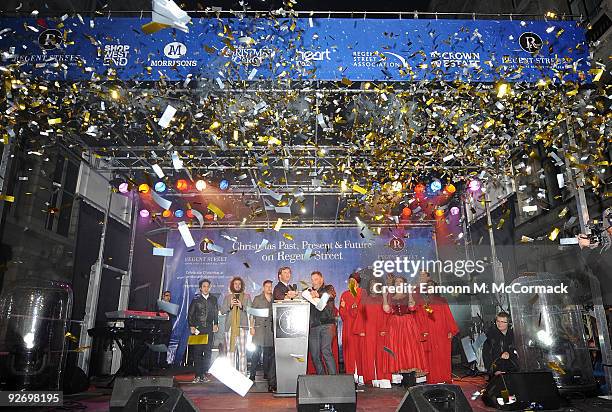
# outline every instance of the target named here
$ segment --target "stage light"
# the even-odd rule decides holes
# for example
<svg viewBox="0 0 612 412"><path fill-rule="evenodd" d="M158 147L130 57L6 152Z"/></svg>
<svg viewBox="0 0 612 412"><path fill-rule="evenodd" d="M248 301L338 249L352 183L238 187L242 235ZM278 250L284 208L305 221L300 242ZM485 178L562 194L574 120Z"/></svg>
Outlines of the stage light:
<svg viewBox="0 0 612 412"><path fill-rule="evenodd" d="M120 94L118 90L113 88L113 89L110 90L110 94L111 98L117 100L120 96Z"/></svg>
<svg viewBox="0 0 612 412"><path fill-rule="evenodd" d="M186 212L186 216L189 218L193 218L194 216L192 209L188 209Z"/></svg>
<svg viewBox="0 0 612 412"><path fill-rule="evenodd" d="M302 214L305 214L306 212L306 208L302 206L300 210Z"/></svg>
<svg viewBox="0 0 612 412"><path fill-rule="evenodd" d="M224 179L220 181L219 188L222 190L227 190L229 187L229 181L225 179Z"/></svg>
<svg viewBox="0 0 612 412"><path fill-rule="evenodd" d="M402 216L408 218L406 217L410 217L412 213L412 209L411 211L410 207L404 207L402 210Z"/></svg>
<svg viewBox="0 0 612 412"><path fill-rule="evenodd" d="M450 208L450 214L454 216L459 215L460 211L460 209L458 207L454 206Z"/></svg>
<svg viewBox="0 0 612 412"><path fill-rule="evenodd" d="M442 183L437 179L436 179L432 181L429 186L431 191L435 193L435 192L439 192L442 188Z"/></svg>
<svg viewBox="0 0 612 412"><path fill-rule="evenodd" d="M141 184L140 186L139 184L138 191L141 193L145 194L149 192L150 190L148 184Z"/></svg>
<svg viewBox="0 0 612 412"><path fill-rule="evenodd" d="M181 209L177 209L174 213L175 217L180 218L182 218L184 215L184 211Z"/></svg>
<svg viewBox="0 0 612 412"><path fill-rule="evenodd" d="M172 213L170 210L164 210L162 213L162 217L166 218L171 217Z"/></svg>
<svg viewBox="0 0 612 412"><path fill-rule="evenodd" d="M198 191L202 191L206 189L207 185L205 181L201 179L196 181L195 186Z"/></svg>
<svg viewBox="0 0 612 412"><path fill-rule="evenodd" d="M445 189L446 193L450 194L454 194L456 191L456 187L452 184L447 184L445 187Z"/></svg>
<svg viewBox="0 0 612 412"><path fill-rule="evenodd" d="M179 179L176 184L176 188L180 191L184 191L187 190L188 186L187 181L184 179Z"/></svg>
<svg viewBox="0 0 612 412"><path fill-rule="evenodd" d="M445 217L444 216L445 213L443 209L436 209L434 212L434 216L437 218Z"/></svg>
<svg viewBox="0 0 612 412"><path fill-rule="evenodd" d="M164 182L158 181L154 186L155 191L160 193L165 191L166 189L166 185Z"/></svg>
<svg viewBox="0 0 612 412"><path fill-rule="evenodd" d="M145 218L150 216L150 212L146 209L141 209L139 213L141 217Z"/></svg>
<svg viewBox="0 0 612 412"><path fill-rule="evenodd" d="M473 179L469 181L468 185L468 189L473 192L475 192L481 189L481 183L480 181L476 179Z"/></svg>
<svg viewBox="0 0 612 412"><path fill-rule="evenodd" d="M254 352L257 348L257 346L252 342L248 342L246 346L246 350L249 352Z"/></svg>
<svg viewBox="0 0 612 412"><path fill-rule="evenodd" d="M403 186L401 182L399 181L393 181L391 185L391 190L395 192L399 192L402 190Z"/></svg>
<svg viewBox="0 0 612 412"><path fill-rule="evenodd" d="M420 194L424 193L425 189L425 186L421 183L420 183L415 186L414 190L416 194Z"/></svg>
<svg viewBox="0 0 612 412"><path fill-rule="evenodd" d="M122 182L124 183L119 184L118 189L120 193L124 193L124 194L128 192L129 190L129 184L126 182Z"/></svg>

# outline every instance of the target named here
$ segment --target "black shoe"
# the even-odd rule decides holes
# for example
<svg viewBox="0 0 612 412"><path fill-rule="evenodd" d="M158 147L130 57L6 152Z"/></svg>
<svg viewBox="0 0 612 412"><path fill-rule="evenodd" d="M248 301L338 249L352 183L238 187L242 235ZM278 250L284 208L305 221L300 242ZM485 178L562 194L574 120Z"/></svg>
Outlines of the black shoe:
<svg viewBox="0 0 612 412"><path fill-rule="evenodd" d="M269 386L268 388L268 392L272 393L276 393L277 391L276 387Z"/></svg>
<svg viewBox="0 0 612 412"><path fill-rule="evenodd" d="M255 382L255 376L254 375L250 375L249 378L251 381Z"/></svg>

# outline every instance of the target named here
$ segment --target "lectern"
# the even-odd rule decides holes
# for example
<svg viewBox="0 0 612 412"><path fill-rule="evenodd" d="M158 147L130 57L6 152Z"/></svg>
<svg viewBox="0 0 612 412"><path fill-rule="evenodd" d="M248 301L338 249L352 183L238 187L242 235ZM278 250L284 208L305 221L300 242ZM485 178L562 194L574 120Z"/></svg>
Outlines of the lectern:
<svg viewBox="0 0 612 412"><path fill-rule="evenodd" d="M309 325L310 303L302 300L286 300L273 303L274 335L277 384L277 394L281 396L291 396L296 394L298 375L306 375L308 355L308 339Z"/></svg>

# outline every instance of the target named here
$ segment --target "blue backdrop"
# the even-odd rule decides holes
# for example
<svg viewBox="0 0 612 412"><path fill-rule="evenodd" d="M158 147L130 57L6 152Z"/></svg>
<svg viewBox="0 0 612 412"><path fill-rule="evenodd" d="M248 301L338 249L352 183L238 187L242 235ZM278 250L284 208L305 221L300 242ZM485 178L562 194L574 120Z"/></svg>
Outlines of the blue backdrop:
<svg viewBox="0 0 612 412"><path fill-rule="evenodd" d="M232 79L250 80L283 78L333 80L379 80L406 81L438 78L489 81L505 78L510 81L536 81L544 76L554 77L556 72L568 69L571 73L567 79L576 79L576 70L583 72L589 69L588 50L584 32L574 21L535 21L352 19L306 18L294 19L222 19L206 18L194 19L189 33L168 29L149 35L142 33L141 26L150 20L137 18L104 18L86 19L68 18L64 20L0 18L0 48L4 64L20 62L23 70L34 70L37 74L52 79L88 80L111 73L121 80L158 80L161 76L170 80L184 80L189 75L214 79L220 88L227 88Z"/></svg>
<svg viewBox="0 0 612 412"><path fill-rule="evenodd" d="M172 292L172 302L180 305L180 310L174 325L171 341L171 349L176 348L176 360L182 360L189 332L186 316L189 304L198 291L198 281L207 277L212 283L212 293L219 294L220 304L224 295L228 292L229 280L237 274L245 280L248 292L252 297L261 292L261 283L268 278L276 284L278 269L283 266L291 266L293 275L291 282L300 285L300 279L310 284L310 273L317 269L324 274L326 283L333 284L339 294L347 288L347 277L355 270L371 266L373 261L406 256L415 260L436 258L436 245L433 227L414 227L407 229L384 229L380 236L368 236L367 229L363 231L358 228L324 228L287 230L292 240L275 231L258 232L254 229L215 229L191 230L197 247L187 249L178 231L169 231L166 247L174 248L174 256L165 258L164 289ZM213 242L216 247L222 247L224 252L210 251L207 240ZM313 252L305 261L309 249ZM269 243L262 247L264 239Z"/></svg>

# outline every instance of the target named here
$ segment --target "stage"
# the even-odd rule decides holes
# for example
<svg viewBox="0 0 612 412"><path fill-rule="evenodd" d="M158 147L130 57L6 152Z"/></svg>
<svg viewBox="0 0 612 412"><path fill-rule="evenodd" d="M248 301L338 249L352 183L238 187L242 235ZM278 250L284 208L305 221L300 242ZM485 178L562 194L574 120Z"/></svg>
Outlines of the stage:
<svg viewBox="0 0 612 412"><path fill-rule="evenodd" d="M269 393L255 393L251 392L243 398L233 392L213 377L211 382L206 384L192 384L193 374L180 371L166 371L166 374L173 374L178 387L183 390L186 396L195 404L198 409L208 411L251 411L284 412L296 410L296 400L292 397L288 398L276 397ZM357 412L391 412L396 410L405 393L405 389L394 384L392 389L381 389L368 386L358 388L357 397ZM85 406L87 411L100 412L108 410L111 393L110 389L98 388L93 385L87 393L64 397L66 407L72 402L78 402ZM474 412L495 411L495 409L485 406L480 398L475 400L471 399L472 394L485 386L485 376L462 378L455 380L453 384L460 385ZM612 401L606 401L593 398L572 401L558 411L571 412L605 412L612 411Z"/></svg>

